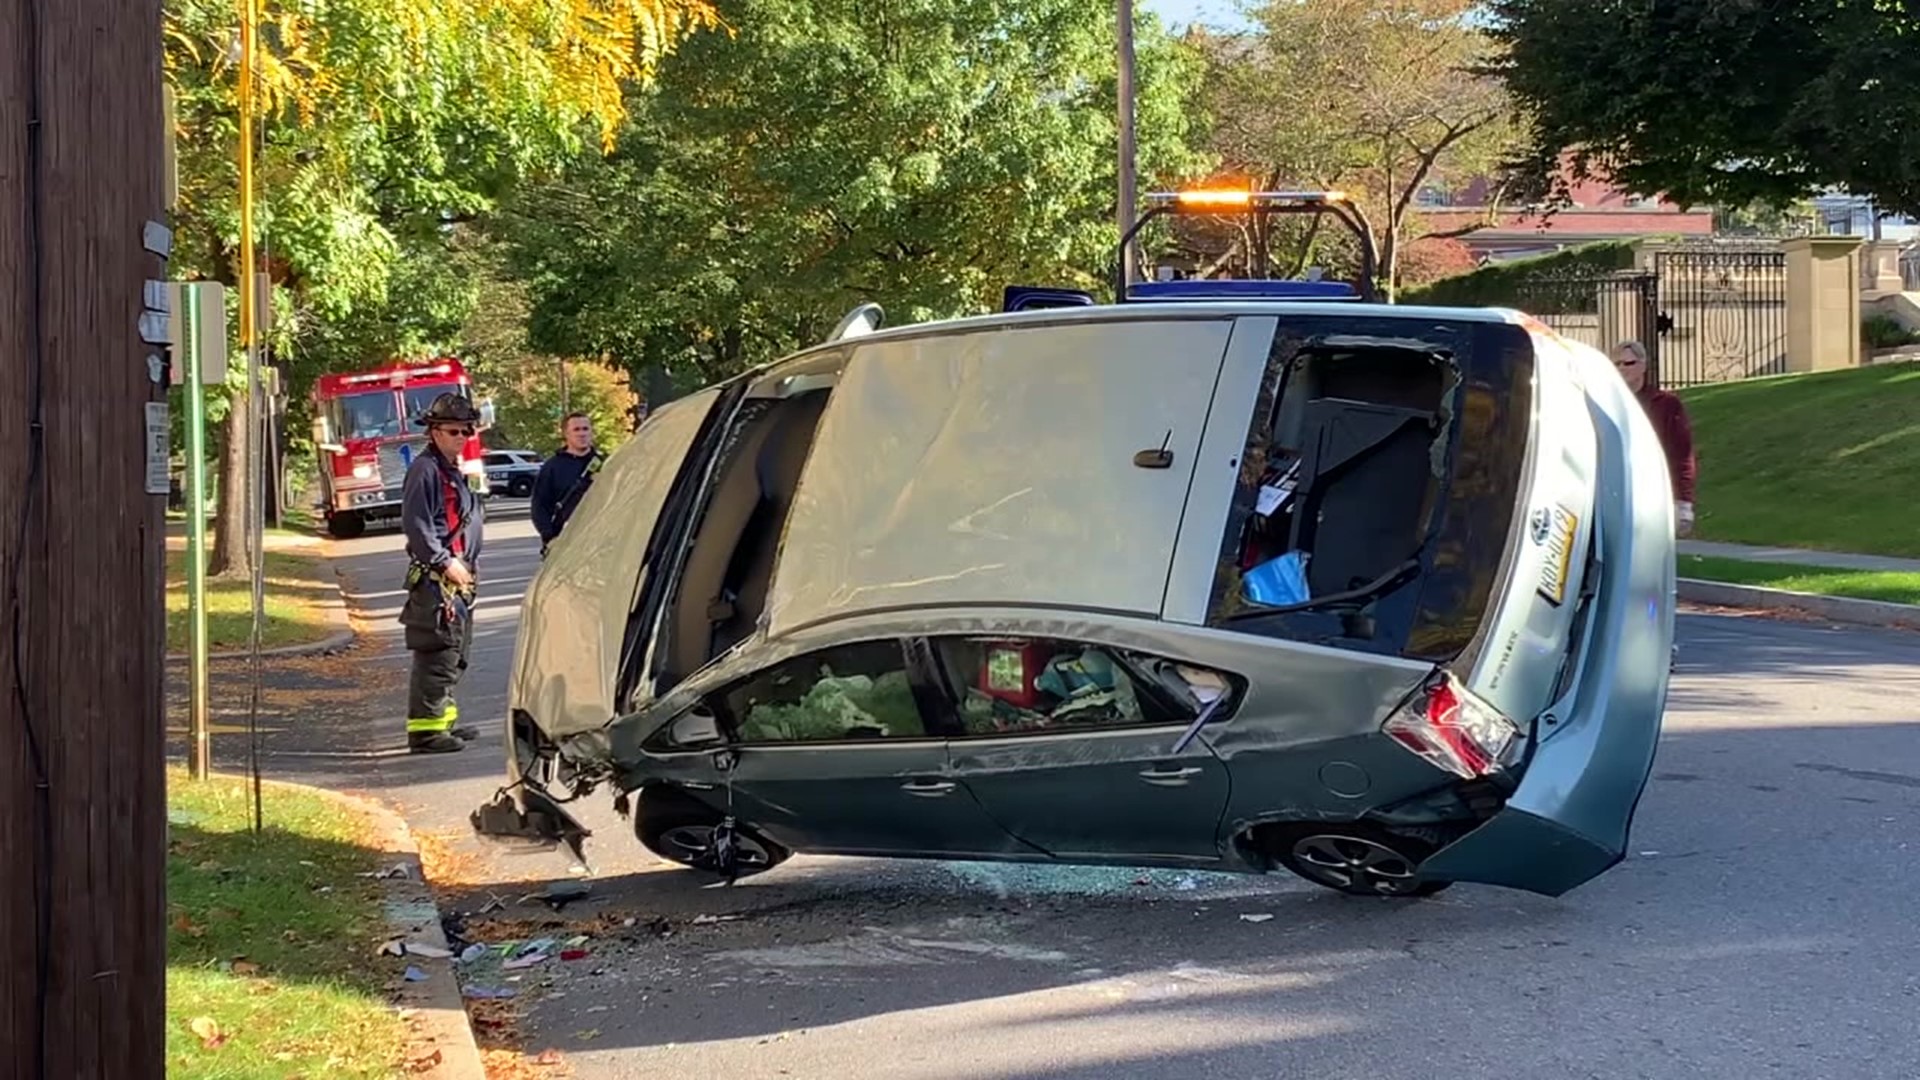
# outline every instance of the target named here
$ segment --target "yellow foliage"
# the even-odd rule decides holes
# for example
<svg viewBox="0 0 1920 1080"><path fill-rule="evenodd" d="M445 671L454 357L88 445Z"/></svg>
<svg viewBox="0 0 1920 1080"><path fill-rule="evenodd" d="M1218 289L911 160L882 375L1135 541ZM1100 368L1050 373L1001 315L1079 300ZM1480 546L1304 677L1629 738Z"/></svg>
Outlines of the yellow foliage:
<svg viewBox="0 0 1920 1080"><path fill-rule="evenodd" d="M610 149L625 114L623 87L651 81L658 64L689 33L722 25L709 0L355 0L375 24L390 34L383 72L334 70L327 65L328 56L357 54L328 48L327 29L309 4L254 0L262 44L257 60L259 104L266 115L279 115L291 108L302 123L309 123L354 85L433 78L433 73L456 70L482 83L534 101L562 116L593 121L604 146ZM175 4L167 6L164 30L169 71L186 65L207 67L216 78L231 78L239 3L230 22L193 33L183 30ZM372 112L383 94L376 92L355 96Z"/></svg>

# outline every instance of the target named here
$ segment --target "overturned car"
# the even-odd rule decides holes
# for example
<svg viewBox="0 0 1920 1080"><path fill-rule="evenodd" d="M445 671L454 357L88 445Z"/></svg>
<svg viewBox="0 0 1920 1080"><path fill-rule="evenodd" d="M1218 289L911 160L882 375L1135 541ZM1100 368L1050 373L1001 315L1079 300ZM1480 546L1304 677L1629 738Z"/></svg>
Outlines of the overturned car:
<svg viewBox="0 0 1920 1080"><path fill-rule="evenodd" d="M1198 284L1119 304L1068 306L849 334L660 408L611 459L528 589L510 689L508 786L472 817L480 833L582 843L587 835L561 803L607 786L647 847L666 859L729 876L772 868L793 852L1288 871L1344 893L1418 897L1465 880L1559 896L1619 862L1660 734L1673 629L1674 559L1669 480L1654 431L1604 356L1514 312L1211 295Z"/></svg>

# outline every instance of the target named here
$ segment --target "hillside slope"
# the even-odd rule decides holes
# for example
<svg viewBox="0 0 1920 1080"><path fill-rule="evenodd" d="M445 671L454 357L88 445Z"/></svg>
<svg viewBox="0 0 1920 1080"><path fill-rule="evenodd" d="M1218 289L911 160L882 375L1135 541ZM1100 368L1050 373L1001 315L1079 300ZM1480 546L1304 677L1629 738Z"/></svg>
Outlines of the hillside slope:
<svg viewBox="0 0 1920 1080"><path fill-rule="evenodd" d="M1696 536L1702 539L1920 557L1920 362L1808 375L1787 376L1691 388L1679 393L1692 417L1699 463Z"/></svg>

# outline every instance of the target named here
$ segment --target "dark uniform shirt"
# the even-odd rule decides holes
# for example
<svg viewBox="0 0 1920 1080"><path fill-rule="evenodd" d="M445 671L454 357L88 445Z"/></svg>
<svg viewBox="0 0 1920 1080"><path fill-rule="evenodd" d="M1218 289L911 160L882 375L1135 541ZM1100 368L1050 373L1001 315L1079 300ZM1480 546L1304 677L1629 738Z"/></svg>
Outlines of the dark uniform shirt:
<svg viewBox="0 0 1920 1080"><path fill-rule="evenodd" d="M591 464L601 455L597 447L582 455L576 455L563 448L543 463L536 479L532 496L532 517L536 530L543 542L550 542L560 534L586 485L581 482Z"/></svg>
<svg viewBox="0 0 1920 1080"><path fill-rule="evenodd" d="M401 516L408 554L413 561L439 571L456 555L476 573L482 545L483 515L480 500L456 465L444 458L430 443L411 463L403 482Z"/></svg>

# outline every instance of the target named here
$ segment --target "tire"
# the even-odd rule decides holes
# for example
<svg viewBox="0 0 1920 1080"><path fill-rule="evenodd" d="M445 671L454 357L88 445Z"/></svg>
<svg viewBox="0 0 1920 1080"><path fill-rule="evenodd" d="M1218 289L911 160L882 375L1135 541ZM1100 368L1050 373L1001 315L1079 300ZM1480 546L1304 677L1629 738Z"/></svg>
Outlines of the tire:
<svg viewBox="0 0 1920 1080"><path fill-rule="evenodd" d="M712 875L719 874L712 860L711 831L724 820L722 813L670 788L643 788L635 813L635 832L642 845L661 859ZM791 852L759 836L747 826L736 825L736 843L739 856L736 877L746 877L771 869L790 858Z"/></svg>
<svg viewBox="0 0 1920 1080"><path fill-rule="evenodd" d="M523 475L510 478L507 493L512 498L527 498L531 496L533 489L533 481Z"/></svg>
<svg viewBox="0 0 1920 1080"><path fill-rule="evenodd" d="M358 512L347 511L333 513L327 517L327 527L330 535L339 540L352 540L364 534L366 527L365 518Z"/></svg>
<svg viewBox="0 0 1920 1080"><path fill-rule="evenodd" d="M1423 879L1416 868L1443 845L1436 830L1409 830L1393 832L1365 822L1286 825L1268 830L1262 838L1264 848L1274 860L1308 882L1348 895L1408 899L1432 896L1451 886L1453 882Z"/></svg>

